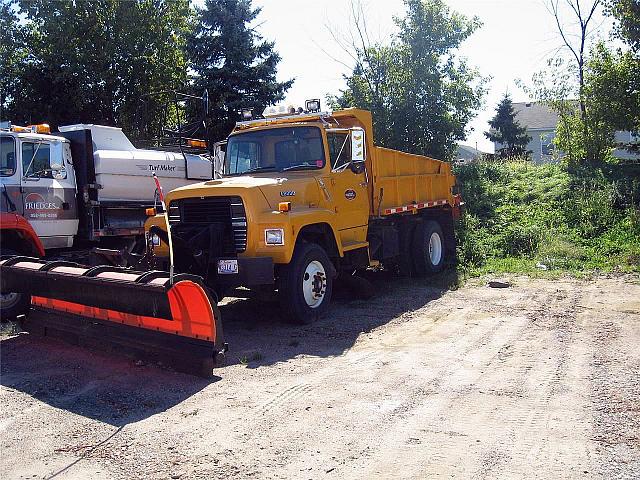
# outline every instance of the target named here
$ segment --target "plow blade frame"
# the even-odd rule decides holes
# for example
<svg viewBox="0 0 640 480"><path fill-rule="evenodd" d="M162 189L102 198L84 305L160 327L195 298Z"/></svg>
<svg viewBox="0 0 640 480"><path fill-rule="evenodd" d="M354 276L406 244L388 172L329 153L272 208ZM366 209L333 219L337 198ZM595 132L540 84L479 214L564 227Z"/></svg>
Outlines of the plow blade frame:
<svg viewBox="0 0 640 480"><path fill-rule="evenodd" d="M58 338L73 344L114 351L138 358L162 362L180 371L210 377L214 366L223 362L226 348L223 337L219 311L206 292L199 277L188 275L174 275L172 280L167 272L138 272L110 266L87 267L69 262L49 262L27 257L13 257L0 261L0 288L2 292L22 293L31 297L31 308L24 323L26 330L39 335Z"/></svg>

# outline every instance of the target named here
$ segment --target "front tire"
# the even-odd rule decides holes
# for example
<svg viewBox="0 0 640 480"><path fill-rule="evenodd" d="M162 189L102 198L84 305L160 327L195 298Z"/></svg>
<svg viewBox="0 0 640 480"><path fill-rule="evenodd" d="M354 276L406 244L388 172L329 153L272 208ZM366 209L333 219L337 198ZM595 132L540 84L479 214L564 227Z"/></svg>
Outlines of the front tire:
<svg viewBox="0 0 640 480"><path fill-rule="evenodd" d="M445 262L445 241L442 229L438 222L430 220L421 223L417 225L414 231L412 248L414 269L418 275L428 275L437 273L443 270Z"/></svg>
<svg viewBox="0 0 640 480"><path fill-rule="evenodd" d="M290 263L282 268L279 280L279 300L282 308L287 316L294 322L300 324L310 324L322 316L328 310L332 294L334 270L333 266L325 251L319 245L312 243L302 243L297 246L292 259Z"/></svg>
<svg viewBox="0 0 640 480"><path fill-rule="evenodd" d="M0 292L0 320L3 322L16 320L18 316L27 314L30 307L30 296L22 294L9 292ZM13 256L19 255L19 253L9 249L2 249L2 255Z"/></svg>

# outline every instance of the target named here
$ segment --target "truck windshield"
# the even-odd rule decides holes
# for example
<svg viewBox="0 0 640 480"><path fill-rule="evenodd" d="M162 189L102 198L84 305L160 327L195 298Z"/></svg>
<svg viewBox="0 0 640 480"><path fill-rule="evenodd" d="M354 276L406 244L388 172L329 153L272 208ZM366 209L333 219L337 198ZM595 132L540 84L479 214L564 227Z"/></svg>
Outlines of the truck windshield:
<svg viewBox="0 0 640 480"><path fill-rule="evenodd" d="M237 175L262 171L277 171L281 172L290 170L319 169L323 168L325 164L324 148L320 129L316 127L283 127L244 133L231 136L228 141L225 162L225 175Z"/></svg>

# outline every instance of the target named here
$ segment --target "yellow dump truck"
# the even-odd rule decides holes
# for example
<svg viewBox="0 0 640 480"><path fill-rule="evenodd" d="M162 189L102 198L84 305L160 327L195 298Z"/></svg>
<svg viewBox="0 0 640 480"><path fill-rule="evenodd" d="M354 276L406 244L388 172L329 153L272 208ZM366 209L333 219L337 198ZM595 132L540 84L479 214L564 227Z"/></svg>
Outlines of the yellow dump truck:
<svg viewBox="0 0 640 480"><path fill-rule="evenodd" d="M454 193L455 179L448 162L374 146L371 112L355 109L321 113L315 107L283 114L265 112L265 118L239 122L227 140L222 178L171 190L166 199L168 214L149 218L146 225L148 243L160 268L168 267L168 239L165 217L169 222L176 272L200 275L219 299L233 287L271 288L278 293L284 312L296 322L308 323L323 314L329 306L334 279L340 274L348 274L371 267L382 267L419 275L438 272L455 253L453 223L460 210L460 197Z"/></svg>

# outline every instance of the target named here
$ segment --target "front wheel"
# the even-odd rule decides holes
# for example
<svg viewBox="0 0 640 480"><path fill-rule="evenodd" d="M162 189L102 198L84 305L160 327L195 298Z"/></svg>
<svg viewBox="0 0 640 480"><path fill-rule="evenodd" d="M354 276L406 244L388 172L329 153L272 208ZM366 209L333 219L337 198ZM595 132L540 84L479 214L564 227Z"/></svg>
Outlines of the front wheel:
<svg viewBox="0 0 640 480"><path fill-rule="evenodd" d="M445 245L443 232L441 227L437 221L430 220L421 223L416 226L413 237L413 243L412 247L414 270L419 275L425 275L437 273L443 270L445 259Z"/></svg>
<svg viewBox="0 0 640 480"><path fill-rule="evenodd" d="M325 251L319 245L312 243L304 243L297 246L292 259L290 263L282 268L279 280L279 299L282 308L290 319L299 324L309 324L316 320L328 310L332 294L333 280L333 266Z"/></svg>
<svg viewBox="0 0 640 480"><path fill-rule="evenodd" d="M2 322L13 320L15 320L18 316L27 314L30 307L30 298L28 295L11 292L0 292L0 318ZM20 255L16 252L8 249L2 249L2 255L15 256Z"/></svg>

